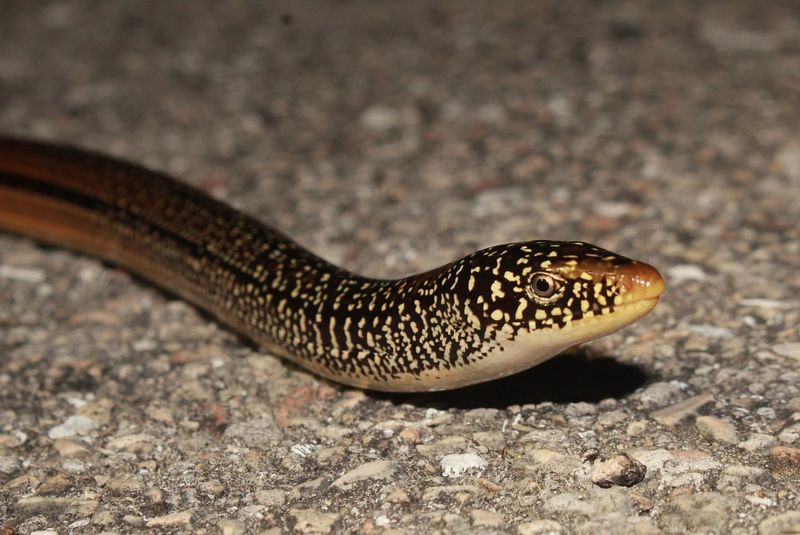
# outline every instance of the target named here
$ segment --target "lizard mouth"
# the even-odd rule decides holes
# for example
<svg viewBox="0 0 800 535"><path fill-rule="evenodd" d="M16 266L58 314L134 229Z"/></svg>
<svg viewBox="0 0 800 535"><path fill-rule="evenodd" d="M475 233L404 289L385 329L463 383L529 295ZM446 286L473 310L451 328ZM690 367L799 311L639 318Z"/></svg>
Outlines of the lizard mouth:
<svg viewBox="0 0 800 535"><path fill-rule="evenodd" d="M657 270L648 264L637 261L630 261L623 264L610 266L605 263L592 263L585 261L580 267L581 271L589 276L590 280L599 281L605 279L612 279L621 288L620 301L615 305L623 305L642 300L658 299L662 295L665 286L663 278Z"/></svg>
<svg viewBox="0 0 800 535"><path fill-rule="evenodd" d="M630 263L614 267L610 273L607 269L603 274L617 280L623 291L614 305L613 311L608 314L600 314L583 317L572 322L569 327L575 330L574 335L580 334L581 342L591 340L609 334L634 322L646 315L655 307L664 291L665 285L662 275L653 267L644 263L635 261Z"/></svg>

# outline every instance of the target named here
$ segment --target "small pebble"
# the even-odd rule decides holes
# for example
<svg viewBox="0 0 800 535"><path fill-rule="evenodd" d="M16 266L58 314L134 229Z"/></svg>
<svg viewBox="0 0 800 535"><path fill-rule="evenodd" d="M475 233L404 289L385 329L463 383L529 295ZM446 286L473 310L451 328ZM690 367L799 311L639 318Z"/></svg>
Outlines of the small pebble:
<svg viewBox="0 0 800 535"><path fill-rule="evenodd" d="M366 463L347 472L334 481L332 485L341 489L345 489L356 482L372 479L383 480L391 478L395 473L397 466L395 462L380 460Z"/></svg>
<svg viewBox="0 0 800 535"><path fill-rule="evenodd" d="M141 527L145 525L145 521L140 516L128 514L123 516L122 519L123 522L132 526Z"/></svg>
<svg viewBox="0 0 800 535"><path fill-rule="evenodd" d="M263 517L266 510L265 506L258 504L254 504L252 505L248 505L240 509L239 512L240 517L247 519L248 518L252 518L259 519Z"/></svg>
<svg viewBox="0 0 800 535"><path fill-rule="evenodd" d="M104 489L110 493L123 495L138 494L144 490L145 486L141 481L134 479L112 479L107 482Z"/></svg>
<svg viewBox="0 0 800 535"><path fill-rule="evenodd" d="M739 443L738 447L748 451L753 452L769 448L777 442L776 438L770 435L759 433L754 433L746 440Z"/></svg>
<svg viewBox="0 0 800 535"><path fill-rule="evenodd" d="M660 424L669 427L673 427L689 416L696 413L702 407L714 401L714 396L709 393L704 393L686 399L678 403L651 413L651 417Z"/></svg>
<svg viewBox="0 0 800 535"><path fill-rule="evenodd" d="M42 284L46 279L46 272L43 270L35 268L26 268L7 265L0 265L0 278L4 278L26 283L35 284Z"/></svg>
<svg viewBox="0 0 800 535"><path fill-rule="evenodd" d="M41 514L47 516L69 514L73 514L79 516L87 516L92 514L99 507L99 502L95 500L85 500L72 498L33 496L20 498L16 503L17 509L26 514Z"/></svg>
<svg viewBox="0 0 800 535"><path fill-rule="evenodd" d="M88 433L98 428L97 422L85 416L79 415L72 415L64 423L50 429L48 433L49 438L54 439L68 438L76 435Z"/></svg>
<svg viewBox="0 0 800 535"><path fill-rule="evenodd" d="M124 451L131 453L136 453L152 449L153 445L157 440L154 436L142 433L121 436L110 439L107 444L107 447L113 450Z"/></svg>
<svg viewBox="0 0 800 535"><path fill-rule="evenodd" d="M800 342L796 342L794 343L788 343L778 344L771 347L772 351L778 355L789 358L800 360Z"/></svg>
<svg viewBox="0 0 800 535"><path fill-rule="evenodd" d="M66 473L57 473L44 480L41 485L38 486L36 490L38 495L48 495L61 493L73 487L74 485L74 481L70 475Z"/></svg>
<svg viewBox="0 0 800 535"><path fill-rule="evenodd" d="M620 454L603 461L598 461L593 464L591 472L591 478L593 483L604 488L609 488L613 486L620 486L629 487L640 483L644 478L647 472L645 465L625 454Z"/></svg>
<svg viewBox="0 0 800 535"><path fill-rule="evenodd" d="M295 455L302 458L310 457L318 448L318 446L313 444L295 444L290 447L290 452Z"/></svg>
<svg viewBox="0 0 800 535"><path fill-rule="evenodd" d="M406 442L411 443L418 443L420 440L420 431L413 427L405 427L398 434L399 438Z"/></svg>
<svg viewBox="0 0 800 535"><path fill-rule="evenodd" d="M733 338L734 334L730 329L723 327L712 325L689 325L689 331L700 336L712 339L724 339Z"/></svg>
<svg viewBox="0 0 800 535"><path fill-rule="evenodd" d="M91 451L80 443L69 439L62 438L55 441L53 445L54 447L61 457L66 458L83 458L91 455Z"/></svg>
<svg viewBox="0 0 800 535"><path fill-rule="evenodd" d="M522 523L517 526L517 533L520 535L562 535L566 532L563 526L554 520L544 519Z"/></svg>
<svg viewBox="0 0 800 535"><path fill-rule="evenodd" d="M19 460L16 456L6 456L0 455L0 482L4 482L13 477L20 472L22 466Z"/></svg>
<svg viewBox="0 0 800 535"><path fill-rule="evenodd" d="M784 309L791 308L794 306L791 302L770 299L754 298L747 299L742 299L738 302L744 306L759 308L776 309Z"/></svg>
<svg viewBox="0 0 800 535"><path fill-rule="evenodd" d="M242 535L246 532L246 528L245 523L239 520L231 519L223 519L218 522L217 526L221 535Z"/></svg>
<svg viewBox="0 0 800 535"><path fill-rule="evenodd" d="M443 477L460 477L467 473L480 473L487 467L488 463L481 457L472 453L464 454L452 454L444 456L440 463Z"/></svg>
<svg viewBox="0 0 800 535"><path fill-rule="evenodd" d="M779 433L777 437L779 441L788 444L792 444L800 441L800 422L793 424L786 427Z"/></svg>
<svg viewBox="0 0 800 535"><path fill-rule="evenodd" d="M472 525L478 527L497 528L501 528L504 523L503 517L499 514L493 511L476 509L476 510L471 511L470 516L472 521Z"/></svg>
<svg viewBox="0 0 800 535"><path fill-rule="evenodd" d="M200 484L199 488L202 493L209 497L216 498L222 495L225 491L225 487L223 483L218 480L210 480L204 482Z"/></svg>
<svg viewBox="0 0 800 535"><path fill-rule="evenodd" d="M289 515L295 519L294 530L301 533L324 534L330 533L339 517L338 514L324 512L312 509L291 509Z"/></svg>
<svg viewBox="0 0 800 535"><path fill-rule="evenodd" d="M648 422L645 420L639 420L629 423L626 429L626 434L633 437L642 435L646 431L648 427Z"/></svg>
<svg viewBox="0 0 800 535"><path fill-rule="evenodd" d="M279 489L266 489L264 490L260 490L255 493L256 500L259 504L271 507L278 507L283 506L286 501L286 491Z"/></svg>
<svg viewBox="0 0 800 535"><path fill-rule="evenodd" d="M113 524L117 521L119 515L117 512L109 510L103 510L105 511L100 511L94 514L91 520L92 523L101 526L109 526Z"/></svg>
<svg viewBox="0 0 800 535"><path fill-rule="evenodd" d="M685 449L683 450L674 450L670 451L670 457L665 464L663 469L665 473L678 474L693 471L702 472L719 469L721 465L716 459L706 452L695 449Z"/></svg>
<svg viewBox="0 0 800 535"><path fill-rule="evenodd" d="M795 181L800 180L800 142L793 140L788 140L778 152L776 156L776 160L779 164L784 172Z"/></svg>
<svg viewBox="0 0 800 535"><path fill-rule="evenodd" d="M475 432L472 437L477 444L493 451L500 451L506 448L506 441L504 436L501 432L493 431L488 431L484 432Z"/></svg>
<svg viewBox="0 0 800 535"><path fill-rule="evenodd" d="M420 444L416 446L417 451L421 454L427 457L436 457L461 451L465 449L467 445L467 440L463 437L451 436L429 444Z"/></svg>
<svg viewBox="0 0 800 535"><path fill-rule="evenodd" d="M183 511L157 517L146 521L145 526L151 528L167 528L183 526L190 524L192 520L192 511Z"/></svg>
<svg viewBox="0 0 800 535"><path fill-rule="evenodd" d="M700 266L685 264L678 264L669 268L666 272L667 275L675 285L688 281L704 281L707 277L705 272Z"/></svg>
<svg viewBox="0 0 800 535"><path fill-rule="evenodd" d="M605 431L628 420L628 416L624 411L618 410L613 410L600 414L598 417L594 427L600 431Z"/></svg>
<svg viewBox="0 0 800 535"><path fill-rule="evenodd" d="M736 429L732 423L725 421L713 416L698 416L695 422L696 426L701 433L712 438L717 441L727 443L736 443L738 440Z"/></svg>
<svg viewBox="0 0 800 535"><path fill-rule="evenodd" d="M386 501L389 503L406 503L410 501L410 497L409 497L408 493L401 489L396 489L386 496Z"/></svg>
<svg viewBox="0 0 800 535"><path fill-rule="evenodd" d="M638 398L645 410L653 409L663 407L679 396L687 387L686 383L681 383L677 381L669 382L656 382L646 387L642 392L638 394Z"/></svg>

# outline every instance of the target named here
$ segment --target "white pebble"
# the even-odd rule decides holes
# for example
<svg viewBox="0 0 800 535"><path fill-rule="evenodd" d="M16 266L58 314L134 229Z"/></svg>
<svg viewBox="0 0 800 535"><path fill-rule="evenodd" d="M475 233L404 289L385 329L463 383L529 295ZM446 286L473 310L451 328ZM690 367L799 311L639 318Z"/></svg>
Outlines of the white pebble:
<svg viewBox="0 0 800 535"><path fill-rule="evenodd" d="M376 131L385 131L399 125L402 120L402 115L399 110L383 106L372 106L364 111L360 119L362 125L371 130Z"/></svg>
<svg viewBox="0 0 800 535"><path fill-rule="evenodd" d="M594 208L596 214L602 217L614 218L615 219L623 217L629 213L632 207L629 203L621 202L602 202L597 204Z"/></svg>
<svg viewBox="0 0 800 535"><path fill-rule="evenodd" d="M666 272L669 277L676 283L680 283L686 281L701 281L707 278L706 274L699 266L687 264L680 264L671 267Z"/></svg>
<svg viewBox="0 0 800 535"><path fill-rule="evenodd" d="M65 422L50 429L48 435L50 439L68 438L78 434L89 432L97 428L98 426L96 422L87 417L79 415L72 415Z"/></svg>
<svg viewBox="0 0 800 535"><path fill-rule="evenodd" d="M66 459L62 462L61 466L65 471L73 473L80 474L84 473L88 470L89 466L84 462L78 459Z"/></svg>
<svg viewBox="0 0 800 535"><path fill-rule="evenodd" d="M452 454L444 456L441 461L440 465L442 469L442 475L445 477L460 477L470 470L483 471L488 464L486 460L475 454L470 453L464 454Z"/></svg>
<svg viewBox="0 0 800 535"><path fill-rule="evenodd" d="M290 447L291 453L303 458L307 457L313 454L318 448L318 446L311 444L296 444Z"/></svg>
<svg viewBox="0 0 800 535"><path fill-rule="evenodd" d="M140 352L152 351L158 348L158 345L155 340L147 339L142 339L133 342L132 346L135 351Z"/></svg>

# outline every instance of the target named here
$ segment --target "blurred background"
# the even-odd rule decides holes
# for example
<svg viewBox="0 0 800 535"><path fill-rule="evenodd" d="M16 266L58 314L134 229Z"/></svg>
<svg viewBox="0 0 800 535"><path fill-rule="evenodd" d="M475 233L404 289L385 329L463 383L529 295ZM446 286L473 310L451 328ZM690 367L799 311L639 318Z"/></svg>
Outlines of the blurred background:
<svg viewBox="0 0 800 535"><path fill-rule="evenodd" d="M783 193L798 185L798 118L800 25L797 2L501 2L230 2L53 2L5 0L0 30L0 125L4 131L66 141L111 152L172 172L272 221L303 242L352 267L393 275L423 268L485 244L534 238L581 239L649 258L702 257L725 238L732 242L718 260L738 263L748 247L739 243L760 230L797 232L795 204Z"/></svg>

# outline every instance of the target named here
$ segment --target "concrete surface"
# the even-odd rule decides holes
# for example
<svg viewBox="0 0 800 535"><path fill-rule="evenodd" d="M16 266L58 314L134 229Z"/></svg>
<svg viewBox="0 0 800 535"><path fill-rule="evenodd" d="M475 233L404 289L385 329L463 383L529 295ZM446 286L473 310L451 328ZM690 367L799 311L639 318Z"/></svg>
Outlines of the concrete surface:
<svg viewBox="0 0 800 535"><path fill-rule="evenodd" d="M3 0L0 10L0 131L78 143L168 171L270 222L329 259L361 272L388 277L423 270L488 244L535 238L582 239L652 263L664 272L669 290L655 311L638 324L507 381L440 395L380 396L337 387L262 353L180 301L95 260L0 234L0 517L6 533L182 532L207 533L353 532L358 533L796 533L800 526L800 5L795 1L286 2L36 1Z"/></svg>

